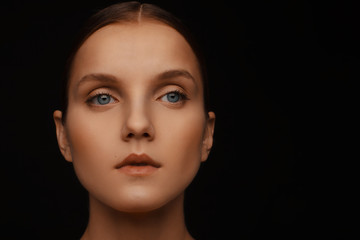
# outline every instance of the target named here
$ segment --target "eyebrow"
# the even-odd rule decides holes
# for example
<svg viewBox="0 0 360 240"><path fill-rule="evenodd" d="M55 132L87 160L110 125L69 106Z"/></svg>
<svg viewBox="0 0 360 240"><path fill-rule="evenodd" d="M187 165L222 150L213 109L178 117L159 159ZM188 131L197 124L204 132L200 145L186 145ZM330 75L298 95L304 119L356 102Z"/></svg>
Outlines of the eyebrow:
<svg viewBox="0 0 360 240"><path fill-rule="evenodd" d="M107 74L95 73L91 74L88 74L82 77L77 84L77 88L79 88L79 86L87 82L91 82L93 81L97 82L110 83L115 83L117 82L117 78L115 76Z"/></svg>
<svg viewBox="0 0 360 240"><path fill-rule="evenodd" d="M114 84L118 82L118 79L114 76L109 74L97 73L91 73L93 74L88 74L82 77L78 82L76 86L78 88L83 84L87 82L97 82L110 83ZM161 73L157 75L156 79L163 80L171 79L179 77L181 77L192 80L195 85L196 85L196 83L195 79L191 74L191 73L186 70L182 69L175 69L171 70L168 70Z"/></svg>
<svg viewBox="0 0 360 240"><path fill-rule="evenodd" d="M195 78L186 70L182 69L175 69L173 70L169 70L159 74L157 77L158 79L163 80L180 77L186 78L191 80L196 84Z"/></svg>

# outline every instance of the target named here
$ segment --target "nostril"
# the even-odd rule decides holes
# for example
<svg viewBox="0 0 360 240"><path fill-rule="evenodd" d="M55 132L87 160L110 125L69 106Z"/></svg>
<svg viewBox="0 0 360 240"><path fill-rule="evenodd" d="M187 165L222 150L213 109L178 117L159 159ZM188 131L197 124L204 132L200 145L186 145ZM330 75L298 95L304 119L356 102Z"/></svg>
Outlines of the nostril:
<svg viewBox="0 0 360 240"><path fill-rule="evenodd" d="M151 141L154 137L154 130L152 126L151 125L147 126L136 126L131 128L127 125L125 125L123 129L121 131L121 135L123 140L128 141L132 139L136 139L140 140L142 138L146 139L149 141Z"/></svg>
<svg viewBox="0 0 360 240"><path fill-rule="evenodd" d="M150 134L146 132L142 134L142 137L146 138L150 138ZM135 134L133 133L128 133L127 138L134 138L135 136Z"/></svg>

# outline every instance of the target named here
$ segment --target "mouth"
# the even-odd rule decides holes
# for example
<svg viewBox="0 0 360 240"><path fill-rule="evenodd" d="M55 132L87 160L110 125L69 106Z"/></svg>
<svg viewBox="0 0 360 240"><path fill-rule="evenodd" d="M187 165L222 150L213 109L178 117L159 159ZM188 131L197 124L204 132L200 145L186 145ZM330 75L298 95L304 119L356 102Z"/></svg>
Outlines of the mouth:
<svg viewBox="0 0 360 240"><path fill-rule="evenodd" d="M125 159L115 166L115 168L119 170L119 171L128 175L139 176L149 175L155 172L155 171L161 167L161 164L153 160L152 158L145 154L140 154L140 155L133 153L128 156Z"/></svg>

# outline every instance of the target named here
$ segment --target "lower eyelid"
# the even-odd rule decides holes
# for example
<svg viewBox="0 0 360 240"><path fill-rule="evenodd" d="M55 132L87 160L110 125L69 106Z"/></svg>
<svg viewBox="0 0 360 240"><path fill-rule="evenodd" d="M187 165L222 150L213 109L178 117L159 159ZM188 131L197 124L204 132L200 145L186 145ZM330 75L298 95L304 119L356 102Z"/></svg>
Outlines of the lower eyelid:
<svg viewBox="0 0 360 240"><path fill-rule="evenodd" d="M159 99L166 103L168 103L172 105L176 105L183 104L186 100L190 100L189 99L185 93L177 90L173 90L175 91L170 91L162 95ZM179 94L179 98L180 98L178 101L174 102L168 101L166 98L167 95L171 93L175 93ZM164 98L166 99L163 99Z"/></svg>
<svg viewBox="0 0 360 240"><path fill-rule="evenodd" d="M94 99L101 95L108 95L112 100L113 101L109 103L111 103L118 102L117 98L116 98L110 94L108 93L95 93L97 94L93 94L88 97L86 101L86 102L91 103L93 103ZM95 104L98 105L100 104Z"/></svg>
<svg viewBox="0 0 360 240"><path fill-rule="evenodd" d="M87 98L86 102L91 103L92 103L95 98L101 95L107 95L111 97L112 98L112 102L110 103L119 102L119 100L110 93L106 91L102 92L103 91L99 92L98 92L90 94ZM171 90L167 91L158 98L160 99L167 95L168 94L175 92L179 94L181 99L177 102L173 103L174 104L182 102L186 100L189 100L188 94L185 91L177 89L173 89L175 90ZM95 104L98 105L100 104Z"/></svg>

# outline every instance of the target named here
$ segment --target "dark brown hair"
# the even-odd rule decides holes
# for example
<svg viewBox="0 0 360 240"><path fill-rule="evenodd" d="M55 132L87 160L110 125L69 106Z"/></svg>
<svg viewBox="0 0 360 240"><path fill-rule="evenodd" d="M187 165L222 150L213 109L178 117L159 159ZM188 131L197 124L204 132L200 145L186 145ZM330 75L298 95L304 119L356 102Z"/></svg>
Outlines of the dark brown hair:
<svg viewBox="0 0 360 240"><path fill-rule="evenodd" d="M162 9L155 5L146 3L142 4L136 1L124 2L112 5L99 11L89 18L83 27L71 52L66 64L65 73L65 77L62 88L62 102L61 109L63 113L63 118L62 116L63 123L65 123L68 101L68 96L69 80L71 73L73 60L78 50L85 41L96 31L103 27L114 23L129 22L138 22L142 19L149 19L158 21L164 23L178 31L185 39L191 47L197 58L201 72L204 91L204 108L206 116L209 109L208 82L206 74L205 59L201 53L200 48L193 36L185 25L177 18L166 10Z"/></svg>

